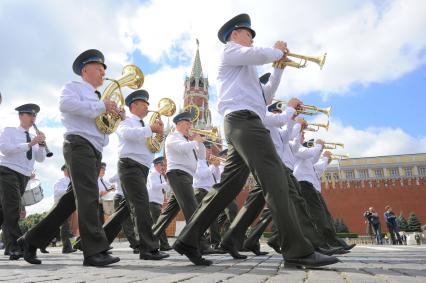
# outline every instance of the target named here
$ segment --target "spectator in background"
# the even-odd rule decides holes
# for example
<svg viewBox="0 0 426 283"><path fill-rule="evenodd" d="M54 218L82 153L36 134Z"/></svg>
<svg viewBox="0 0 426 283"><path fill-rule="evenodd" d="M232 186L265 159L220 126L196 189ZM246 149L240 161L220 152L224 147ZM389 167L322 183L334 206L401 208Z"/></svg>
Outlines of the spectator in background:
<svg viewBox="0 0 426 283"><path fill-rule="evenodd" d="M364 216L373 229L375 236L377 244L383 244L382 237L381 233L380 222L378 214L374 209L373 207L369 207L369 208L364 214Z"/></svg>
<svg viewBox="0 0 426 283"><path fill-rule="evenodd" d="M387 225L388 230L390 234L391 239L391 243L394 245L398 244L402 245L402 241L399 232L398 226L396 222L396 217L392 210L392 208L388 204L385 208L384 218ZM396 238L395 240L395 236L396 234Z"/></svg>

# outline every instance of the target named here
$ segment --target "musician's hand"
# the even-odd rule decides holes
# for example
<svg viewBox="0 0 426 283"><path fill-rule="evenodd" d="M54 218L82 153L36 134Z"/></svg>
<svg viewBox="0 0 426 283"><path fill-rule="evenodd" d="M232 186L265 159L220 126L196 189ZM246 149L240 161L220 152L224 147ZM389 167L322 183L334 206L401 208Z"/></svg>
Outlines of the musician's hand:
<svg viewBox="0 0 426 283"><path fill-rule="evenodd" d="M191 139L191 140L199 142L203 142L203 138L197 133L196 133L190 137Z"/></svg>
<svg viewBox="0 0 426 283"><path fill-rule="evenodd" d="M43 133L39 132L36 137L33 138L29 144L30 146L34 146L36 144L40 144L44 142L45 140L45 135Z"/></svg>
<svg viewBox="0 0 426 283"><path fill-rule="evenodd" d="M287 56L285 55L290 52L289 51L287 47L287 43L283 41L278 41L274 44L274 48L280 49L284 54L283 58Z"/></svg>
<svg viewBox="0 0 426 283"><path fill-rule="evenodd" d="M305 122L304 118L302 117L297 117L296 119L296 123L299 123L303 128L303 126Z"/></svg>
<svg viewBox="0 0 426 283"><path fill-rule="evenodd" d="M294 108L295 110L299 110L301 108L302 102L302 101L296 98L293 98L289 100L288 105L290 107Z"/></svg>
<svg viewBox="0 0 426 283"><path fill-rule="evenodd" d="M212 164L216 167L218 167L220 164L220 160L217 158L211 158L210 161L211 165Z"/></svg>
<svg viewBox="0 0 426 283"><path fill-rule="evenodd" d="M119 112L121 119L122 120L124 121L126 118L126 112L124 108L121 108Z"/></svg>
<svg viewBox="0 0 426 283"><path fill-rule="evenodd" d="M326 150L323 154L323 156L329 158L330 159L332 155L332 152L327 150L327 152Z"/></svg>
<svg viewBox="0 0 426 283"><path fill-rule="evenodd" d="M117 108L117 104L114 101L106 100L105 99L104 103L106 111L107 112L114 112L118 113L121 111Z"/></svg>
<svg viewBox="0 0 426 283"><path fill-rule="evenodd" d="M158 134L163 134L164 130L164 126L162 122L158 120L157 119L155 123L151 125L151 131Z"/></svg>
<svg viewBox="0 0 426 283"><path fill-rule="evenodd" d="M319 144L323 147L325 143L322 139L318 139L314 142L317 144Z"/></svg>

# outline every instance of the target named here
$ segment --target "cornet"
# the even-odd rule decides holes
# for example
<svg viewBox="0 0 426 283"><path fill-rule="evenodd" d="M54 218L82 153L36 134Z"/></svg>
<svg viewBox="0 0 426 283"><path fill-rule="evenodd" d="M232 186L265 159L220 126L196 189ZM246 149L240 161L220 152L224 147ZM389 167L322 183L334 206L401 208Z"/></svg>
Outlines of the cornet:
<svg viewBox="0 0 426 283"><path fill-rule="evenodd" d="M315 106L309 105L305 105L303 103L300 110L296 109L298 114L308 115L311 116L316 115L320 113L327 115L327 117L330 117L332 107L331 106L327 108L319 108ZM273 101L277 101L278 102L277 107L278 109L283 110L287 107L288 101L273 99Z"/></svg>
<svg viewBox="0 0 426 283"><path fill-rule="evenodd" d="M328 142L324 142L324 145L323 149L337 149L338 146L344 148L344 144L342 143Z"/></svg>
<svg viewBox="0 0 426 283"><path fill-rule="evenodd" d="M322 56L308 56L291 53L287 53L287 57L291 57L300 59L300 62L296 62L290 61L280 60L276 61L273 63L273 67L282 69L286 66L288 66L298 68L302 68L306 67L308 61L314 62L320 66L320 69L322 69L325 62L327 53L326 53Z"/></svg>
<svg viewBox="0 0 426 283"><path fill-rule="evenodd" d="M333 160L344 160L349 158L349 155L347 154L334 154L330 156L330 159Z"/></svg>
<svg viewBox="0 0 426 283"><path fill-rule="evenodd" d="M315 132L319 131L320 127L325 128L328 132L329 126L329 122L328 120L326 124L318 123L308 123L308 127L303 130L309 131L311 131Z"/></svg>

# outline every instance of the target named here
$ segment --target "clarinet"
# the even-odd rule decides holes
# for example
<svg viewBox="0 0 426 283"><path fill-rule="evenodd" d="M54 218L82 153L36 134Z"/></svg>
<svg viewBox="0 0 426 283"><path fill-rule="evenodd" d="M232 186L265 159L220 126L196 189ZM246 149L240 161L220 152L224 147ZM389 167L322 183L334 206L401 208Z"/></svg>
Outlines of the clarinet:
<svg viewBox="0 0 426 283"><path fill-rule="evenodd" d="M46 142L43 142L38 145L45 147L46 153L46 157L52 157L53 155L53 154L48 148ZM37 134L39 133L39 129L37 128L36 124L32 123L34 124L32 125L34 128Z"/></svg>

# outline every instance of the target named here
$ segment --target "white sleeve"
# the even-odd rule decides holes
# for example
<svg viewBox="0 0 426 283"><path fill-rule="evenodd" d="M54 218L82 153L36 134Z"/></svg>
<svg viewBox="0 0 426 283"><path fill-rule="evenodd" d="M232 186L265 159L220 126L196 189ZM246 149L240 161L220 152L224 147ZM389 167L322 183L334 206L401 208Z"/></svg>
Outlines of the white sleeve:
<svg viewBox="0 0 426 283"><path fill-rule="evenodd" d="M90 118L95 118L102 113L106 111L103 101L89 101L80 99L78 91L73 83L68 83L62 89L59 102L60 106L60 111L66 113L72 113L72 114Z"/></svg>
<svg viewBox="0 0 426 283"><path fill-rule="evenodd" d="M314 164L315 171L317 174L318 178L320 178L322 176L328 165L328 159L327 157L323 157L319 159L319 161Z"/></svg>
<svg viewBox="0 0 426 283"><path fill-rule="evenodd" d="M38 162L42 162L44 161L46 157L46 153L45 148L44 146L36 145L34 146L38 147L35 150L35 160Z"/></svg>
<svg viewBox="0 0 426 283"><path fill-rule="evenodd" d="M168 189L168 184L164 179L163 183L161 183L159 175L155 174L149 174L149 178L148 176L151 185L151 189L153 190L157 190L159 191L163 190L167 191Z"/></svg>
<svg viewBox="0 0 426 283"><path fill-rule="evenodd" d="M268 127L280 127L286 124L290 121L291 121L293 115L295 111L294 109L289 107L284 111L282 113L276 114L270 112L266 112L266 115L263 121L264 125Z"/></svg>
<svg viewBox="0 0 426 283"><path fill-rule="evenodd" d="M111 183L117 183L119 181L119 177L118 174L116 174L110 178L109 179L108 181Z"/></svg>
<svg viewBox="0 0 426 283"><path fill-rule="evenodd" d="M211 175L212 174L209 167L207 165L207 161L204 159L199 159L197 163L197 167L196 172L197 177L201 179L209 178Z"/></svg>
<svg viewBox="0 0 426 283"><path fill-rule="evenodd" d="M22 143L18 144L14 143L10 137L14 134L13 133L10 128L4 128L1 133L0 136L0 152L4 154L5 155L23 152L27 152L29 149L28 143Z"/></svg>
<svg viewBox="0 0 426 283"><path fill-rule="evenodd" d="M299 148L294 154L295 157L301 159L308 159L313 158L319 154L321 154L322 148L322 146L318 144L313 147L309 148L302 146L299 147Z"/></svg>
<svg viewBox="0 0 426 283"><path fill-rule="evenodd" d="M268 81L269 82L264 85L261 84L265 98L267 102L267 104L271 104L273 98L280 83L283 72L283 69L277 68L273 68L273 70L269 79Z"/></svg>
<svg viewBox="0 0 426 283"><path fill-rule="evenodd" d="M274 62L279 59L283 56L283 52L280 50L275 48L255 47L247 47L237 44L227 45L225 46L225 50L223 54L223 62L228 65L242 66L243 65L261 65Z"/></svg>
<svg viewBox="0 0 426 283"><path fill-rule="evenodd" d="M210 165L209 167L210 169L211 175L212 173L216 180L216 182L219 182L220 181L221 173L219 166Z"/></svg>

